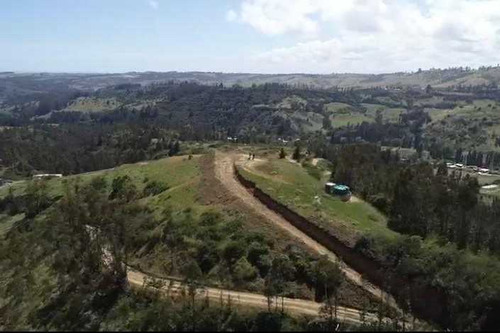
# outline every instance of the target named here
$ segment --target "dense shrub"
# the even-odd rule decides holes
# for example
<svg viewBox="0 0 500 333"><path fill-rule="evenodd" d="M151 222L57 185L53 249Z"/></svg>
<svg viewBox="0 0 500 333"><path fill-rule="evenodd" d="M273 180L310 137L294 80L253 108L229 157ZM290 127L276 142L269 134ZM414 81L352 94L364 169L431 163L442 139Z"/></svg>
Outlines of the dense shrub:
<svg viewBox="0 0 500 333"><path fill-rule="evenodd" d="M168 185L162 182L156 181L151 181L146 184L146 185L143 191L143 195L146 196L154 196L159 194L167 190L169 187Z"/></svg>

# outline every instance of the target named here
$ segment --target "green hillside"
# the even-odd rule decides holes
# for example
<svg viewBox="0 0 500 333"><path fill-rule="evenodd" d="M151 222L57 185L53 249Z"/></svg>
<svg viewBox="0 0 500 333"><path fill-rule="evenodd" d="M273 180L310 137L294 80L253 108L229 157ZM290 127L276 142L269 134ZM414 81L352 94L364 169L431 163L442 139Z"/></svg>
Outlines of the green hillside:
<svg viewBox="0 0 500 333"><path fill-rule="evenodd" d="M0 265L2 305L8 306L6 328L32 327L61 328L63 324L102 325L83 316L77 321L64 321L42 317L48 306L67 316L74 311L86 311L105 323L112 319L102 316L91 301L95 284L102 284L101 279L112 278L108 269L96 260L102 255L102 244L107 244L114 258L121 257L131 266L156 276L194 279L199 286L203 285L263 293L272 285L280 295L313 300L321 293L314 279L318 267L325 264L278 228L267 223L224 193L214 176L212 155L176 156L158 160L124 165L112 169L41 181L21 181L0 189ZM378 305L360 288L342 277L339 292L341 304L374 310ZM100 291L104 298L109 293L118 292L119 297L143 297L139 294L127 296L114 287L108 286ZM22 290L14 289L14 281L26 281L22 276L31 272L31 283ZM109 309L121 306L113 299L98 299ZM95 272L80 279L69 278L79 270ZM89 237L88 228L100 229L98 238ZM63 299L52 300L49 295L58 291ZM72 283L80 283L79 291L71 291ZM76 299L84 300L69 308L69 304ZM184 304L179 300L171 306L179 306ZM120 274L120 269L116 267L112 274ZM289 273L282 275L282 269L288 269Z"/></svg>
<svg viewBox="0 0 500 333"><path fill-rule="evenodd" d="M344 203L338 198L329 195L324 192L324 184L329 175L325 175L318 179L311 174L323 174L324 169L313 166L309 163L304 167L297 163L293 163L285 159L279 159L275 156L263 163L258 164L254 167L240 167L239 169L243 176L255 182L258 187L292 209L328 228L340 232L346 237L355 235L359 232L381 234L389 236L395 233L386 227L386 217L369 204L355 197L349 203ZM319 196L319 200L314 199Z"/></svg>

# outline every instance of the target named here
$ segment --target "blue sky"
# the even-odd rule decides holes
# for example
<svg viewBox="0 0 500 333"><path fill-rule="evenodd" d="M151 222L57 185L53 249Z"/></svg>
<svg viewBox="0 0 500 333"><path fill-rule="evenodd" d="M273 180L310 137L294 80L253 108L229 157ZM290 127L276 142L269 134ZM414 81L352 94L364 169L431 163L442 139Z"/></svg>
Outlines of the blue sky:
<svg viewBox="0 0 500 333"><path fill-rule="evenodd" d="M49 1L31 0L1 0L0 5L0 49L4 50L0 56L0 65L2 70L91 71L163 70L203 70L218 66L222 59L228 55L237 56L261 45L265 45L265 41L249 27L241 25L233 25L224 19L230 3L221 0L214 6L211 1L196 0L180 1L159 1L155 9L148 0L53 0ZM208 67L200 60L207 57Z"/></svg>
<svg viewBox="0 0 500 333"><path fill-rule="evenodd" d="M295 72L320 73L343 72L379 72L462 65L474 66L496 64L496 55L500 49L499 25L500 1L490 0L414 0L410 1L380 0L101 0L1 0L0 8L0 71L103 72L193 70L207 71L280 73Z"/></svg>

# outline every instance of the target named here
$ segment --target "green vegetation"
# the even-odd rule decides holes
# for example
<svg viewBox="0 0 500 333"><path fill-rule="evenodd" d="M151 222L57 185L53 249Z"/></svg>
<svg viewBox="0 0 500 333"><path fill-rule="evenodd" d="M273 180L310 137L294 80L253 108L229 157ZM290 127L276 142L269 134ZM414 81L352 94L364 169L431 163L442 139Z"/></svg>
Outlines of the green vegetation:
<svg viewBox="0 0 500 333"><path fill-rule="evenodd" d="M448 176L446 165L440 165L436 173L429 164L401 164L398 156L388 150L380 151L377 147L366 145L349 145L340 148L332 155L333 169L332 180L349 185L355 193L369 201L388 215L388 225L383 215L381 220L369 221L368 209L376 210L366 203L359 203L355 212L349 210L351 203L331 202L335 199L322 194L321 183L308 173L309 164L300 165L277 159L256 166L252 169L243 165L240 169L242 175L256 183L258 187L285 205L316 222L321 221L321 212L328 212L330 216L336 216L332 233L342 239L342 235L339 230L348 230L349 235L356 233L354 249L382 265L389 290L393 290L394 294L403 308L425 312L443 327L459 330L470 329L489 329L498 325L495 315L500 297L500 263L498 259L498 221L499 201L484 203L479 201L477 180L468 176L460 179L452 175ZM409 290L391 285L394 277L405 278ZM357 224L348 225L349 218ZM321 200L312 201L315 196L319 196Z"/></svg>
<svg viewBox="0 0 500 333"><path fill-rule="evenodd" d="M338 103L330 103L325 105L325 111L327 115L331 121L334 128L342 127L348 125L356 125L361 123L365 121L370 123L373 119L365 115L359 110L347 104L343 103Z"/></svg>
<svg viewBox="0 0 500 333"><path fill-rule="evenodd" d="M180 156L154 161L122 166L115 169L44 181L30 181L15 183L16 187L1 195L0 203L2 232L0 264L2 286L0 296L4 309L2 329L123 329L165 327L214 327L220 318L235 317L226 325L240 325L240 315L249 327L261 327L258 317L269 317L275 327L308 327L313 324L328 327L338 324L332 313L338 304L350 304L352 295L341 273L336 275L338 283L324 287L324 280L317 278L319 265L324 265L324 259L314 257L294 245L283 247L267 235L257 232L247 232L244 227L243 215L203 204L199 200L202 156ZM122 260L139 269L161 276L178 276L200 284L265 293L271 298L286 296L322 300L325 296L330 315L320 320L295 320L272 309L265 313L240 312L228 305L210 310L207 303L192 302L190 297L176 301L164 300L144 294L128 294L123 283L125 274ZM164 311L178 313L152 320L141 317ZM111 256L112 262L103 265L102 256ZM366 308L374 310L375 306L367 301ZM191 318L193 311L197 312L196 319Z"/></svg>
<svg viewBox="0 0 500 333"><path fill-rule="evenodd" d="M298 247L217 190L216 182L207 175L203 155L212 147L230 150L243 143L245 152L256 152L256 161L239 167L242 174L265 192L313 221L380 265L387 283L405 311L427 312L440 327L456 330L498 329L500 270L498 258L500 246L498 191L479 191L479 185L498 182L498 177L467 172L449 174L441 160L496 169L500 168L500 91L497 86L500 69L496 67L475 70L456 68L407 74L310 76L306 75L261 75L206 73L137 73L128 77L114 76L5 74L0 81L0 179L23 180L39 173L81 174L47 181L19 181L0 189L0 328L33 330L112 329L253 329L262 328L335 330L335 308L338 303L359 306L367 295L361 297L333 266ZM124 285L123 261L160 276L173 275L198 283L265 293L270 297L291 296L325 301L320 321L293 319L275 312L243 313L229 307L160 299L143 291L130 293ZM355 196L347 203L324 193L323 183L330 179L350 186ZM112 252L111 266L102 263L102 254ZM373 146L355 144L368 142L388 148L383 152ZM188 79L212 85L183 82ZM152 81L165 83L140 85ZM227 86L238 81L242 86Z"/></svg>
<svg viewBox="0 0 500 333"><path fill-rule="evenodd" d="M361 103L361 106L356 107L343 103L334 102L325 105L325 111L334 128L340 128L349 125L353 126L358 125L364 122L372 123L376 121L377 116L377 112L380 112L384 121L394 123L399 122L400 116L407 109L401 108L393 108L380 104Z"/></svg>
<svg viewBox="0 0 500 333"><path fill-rule="evenodd" d="M33 174L40 173L61 173L65 175L84 172L111 168L121 164L138 162L142 160L155 159L176 155L180 150L180 145L176 134L153 125L142 126L137 124L123 125L109 125L95 126L91 124L76 126L51 126L47 125L32 127L18 127L0 132L0 155L3 163L10 173L29 177ZM5 170L3 176L8 176Z"/></svg>
<svg viewBox="0 0 500 333"><path fill-rule="evenodd" d="M500 133L499 130L500 116L499 114L500 106L497 101L485 99L471 101L473 103L459 105L452 109L436 110L430 110L429 113L433 121L427 126L426 130L430 135L437 136L446 144L452 147L460 147L464 149L474 148L479 150L488 151L494 150L498 151L497 137Z"/></svg>
<svg viewBox="0 0 500 333"><path fill-rule="evenodd" d="M0 214L0 237L2 236L10 230L14 224L23 220L25 216L22 214L11 215L7 214Z"/></svg>
<svg viewBox="0 0 500 333"><path fill-rule="evenodd" d="M170 187L170 191L162 191L159 196L142 199L150 202L156 206L160 207L162 200L168 196L174 202L180 205L184 199L187 205L193 204L195 199L195 194L190 191L189 186L181 186L190 183L195 187L201 173L198 165L199 155L190 160L185 156L181 156L147 162L143 162L136 164L128 164L109 170L92 172L80 175L65 177L63 179L57 178L46 181L47 193L52 197L62 196L64 183L68 180L73 180L78 178L85 182L96 176L103 176L106 182L110 183L113 178L127 176L139 191L144 191L150 183L155 184L162 184ZM10 186L13 195L22 195L30 181L20 181ZM7 195L9 191L8 187L0 189L0 196Z"/></svg>
<svg viewBox="0 0 500 333"><path fill-rule="evenodd" d="M67 107L62 110L65 111L90 112L95 112L111 110L115 109L121 105L116 99L112 98L107 99L80 97L70 103Z"/></svg>
<svg viewBox="0 0 500 333"><path fill-rule="evenodd" d="M255 182L257 186L265 192L299 213L333 229L338 228L342 229L346 228L356 232L357 230L372 233L380 233L391 236L393 232L387 228L385 217L369 204L354 197L351 202L345 203L339 199L325 193L323 188L325 177L317 178L319 169L309 165L305 168L300 165L294 164L286 160L272 159L255 167L258 174L252 172L253 170L243 167L238 168L243 176ZM315 170L313 175L309 174L308 170ZM317 195L320 199L318 201L314 200Z"/></svg>

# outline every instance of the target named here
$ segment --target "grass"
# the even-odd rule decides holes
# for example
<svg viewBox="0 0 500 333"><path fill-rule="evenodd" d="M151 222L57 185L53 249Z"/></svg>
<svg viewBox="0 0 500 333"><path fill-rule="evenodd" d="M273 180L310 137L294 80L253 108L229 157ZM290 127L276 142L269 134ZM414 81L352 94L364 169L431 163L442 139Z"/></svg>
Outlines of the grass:
<svg viewBox="0 0 500 333"><path fill-rule="evenodd" d="M240 166L240 173L246 178L255 182L257 186L277 200L303 215L328 226L347 228L352 233L358 232L383 234L387 236L396 234L386 227L386 217L369 204L360 200L356 200L346 203L337 198L324 193L323 186L325 177L319 180L312 176L307 169L286 160L271 159L257 166L254 170ZM315 199L316 195L320 198L319 203Z"/></svg>
<svg viewBox="0 0 500 333"><path fill-rule="evenodd" d="M336 102L332 102L325 105L325 111L335 113L348 113L355 109L351 105L344 103Z"/></svg>
<svg viewBox="0 0 500 333"><path fill-rule="evenodd" d="M431 118L431 121L436 122L445 119L446 117L447 116L453 113L453 110L449 109L441 109L429 108L424 109L426 110Z"/></svg>
<svg viewBox="0 0 500 333"><path fill-rule="evenodd" d="M485 99L483 100L474 100L472 104L460 105L452 109L427 109L433 121L438 121L446 118L448 115L456 117L457 116L461 116L467 118L472 118L479 119L485 117L495 121L496 120L500 121L500 115L498 111L500 111L500 106L496 102L492 100Z"/></svg>
<svg viewBox="0 0 500 333"><path fill-rule="evenodd" d="M102 99L83 97L78 98L65 108L64 111L71 111L86 112L99 111L112 110L120 106L121 104L113 98L106 99Z"/></svg>
<svg viewBox="0 0 500 333"><path fill-rule="evenodd" d="M77 178L84 182L88 181L96 176L104 176L109 184L113 178L120 176L128 175L137 187L139 191L142 191L148 181L158 181L166 183L170 189L162 193L157 196L141 199L150 202L154 207L158 207L163 204L168 196L169 202L174 208L180 207L184 208L190 204L194 204L196 196L196 188L200 178L201 172L198 163L200 155L194 155L192 160L188 160L187 156L177 156L155 161L145 162L133 164L126 164L109 170L105 170L64 177L59 179L52 179L47 181L49 195L54 196L62 195L63 191L63 182L69 180L73 180ZM19 195L23 193L29 181L20 181L12 184L11 187L14 195ZM8 192L8 188L4 187L0 189L0 197L4 197Z"/></svg>
<svg viewBox="0 0 500 333"><path fill-rule="evenodd" d="M335 102L333 103L329 103L325 105L325 112L330 113L329 117L333 127L336 128L345 126L349 125L356 125L361 123L365 121L368 122L373 122L373 119L363 114L361 111L357 110L352 106L348 104Z"/></svg>
<svg viewBox="0 0 500 333"><path fill-rule="evenodd" d="M0 236L1 236L7 232L16 222L20 221L24 218L24 214L20 214L12 216L11 216L4 214L0 214Z"/></svg>
<svg viewBox="0 0 500 333"><path fill-rule="evenodd" d="M370 118L375 119L377 110L381 110L382 111L383 121L386 122L396 123L399 122L399 118L400 114L407 110L403 108L389 108L383 105L378 104L374 104L362 103L363 104L361 105L367 109L365 115L369 116Z"/></svg>
<svg viewBox="0 0 500 333"><path fill-rule="evenodd" d="M337 128L349 125L355 125L359 124L363 122L374 122L374 119L366 116L362 114L343 114L339 115L335 115L330 117L330 118L332 122L332 127Z"/></svg>
<svg viewBox="0 0 500 333"><path fill-rule="evenodd" d="M138 201L152 209L157 217L161 217L162 212L168 206L174 211L181 211L188 207L192 209L195 217L210 208L197 203L199 183L201 178L201 171L199 165L200 155L194 155L190 161L187 156L176 156L154 161L131 164L127 164L111 169L52 179L46 181L49 196L56 197L63 195L65 182L78 179L84 183L97 176L104 176L109 185L115 177L126 175L130 177L141 194L148 181L157 181L166 184L169 188L165 191L157 195L145 197ZM15 222L23 219L23 214L11 216L0 215L0 235L8 230ZM10 186L15 196L22 195L29 181L17 181ZM3 186L0 190L0 199L8 194L8 188Z"/></svg>
<svg viewBox="0 0 500 333"><path fill-rule="evenodd" d="M382 110L383 120L386 122L390 122L394 123L399 121L400 114L406 110L403 108L389 108L380 104L373 104L363 103L362 106L367 110L360 109L348 104L335 102L333 103L325 104L325 111L330 114L329 116L333 126L335 128L351 125L356 125L365 122L374 122L376 117L377 110Z"/></svg>
<svg viewBox="0 0 500 333"><path fill-rule="evenodd" d="M415 105L424 105L422 104L430 105L440 103L444 101L443 97L439 96L431 96L433 97L425 98L421 98L415 101Z"/></svg>
<svg viewBox="0 0 500 333"><path fill-rule="evenodd" d="M492 100L486 99L481 100L475 100L468 104L463 103L452 109L442 110L428 108L427 110L432 119L431 123L427 124L427 131L433 133L430 135L438 136L450 145L460 145L465 148L483 151L500 150L495 144L495 140L500 131L500 104Z"/></svg>
<svg viewBox="0 0 500 333"><path fill-rule="evenodd" d="M278 108L291 109L295 104L295 106L304 107L307 103L307 101L299 96L294 95L289 97L284 98L281 102L276 105Z"/></svg>
<svg viewBox="0 0 500 333"><path fill-rule="evenodd" d="M109 184L114 177L128 175L137 187L140 192L149 181L159 181L168 184L170 188L157 195L139 199L141 203L152 209L157 218L153 224L145 226L141 231L148 234L150 238L161 233L166 223L163 212L164 208L170 207L174 218L183 216L189 207L194 216L193 223L200 223L196 219L200 214L206 211L212 211L221 213L224 220L221 224L225 231L229 229L232 222L241 221L242 227L241 233L246 236L254 233L263 234L271 240L275 251L284 251L291 244L297 245L294 239L290 238L287 233L272 225L260 222L261 218L243 207L239 207L232 200L228 201L224 198L203 204L202 195L218 196L221 190L216 186L212 186L213 192L207 192L206 183L201 183L202 173L206 171L206 161L196 154L191 160L184 156L173 157L155 161L125 165L112 169L65 177L61 179L48 180L47 184L51 195L60 195L63 191L63 181L79 178L82 182L86 182L96 176L101 175L105 177ZM137 251L129 256L128 263L137 266L148 272L163 276L167 274L165 268L172 264L173 250L161 243L150 252ZM371 300L357 287L345 282L340 293L348 295L345 301L345 305L358 307ZM0 236L5 225L6 230L17 220L22 220L23 215L14 216L0 215ZM230 281L219 280L217 276L208 275L205 282L223 287L234 288ZM29 181L21 181L12 185L17 194L22 194ZM300 293L301 297L310 298L313 294L309 288L301 285ZM275 154L275 150L264 147L253 147L259 154L270 153ZM260 279L254 284L249 285L241 290L260 291ZM188 234L183 238L186 243L199 241ZM220 247L224 245L222 241L213 246ZM203 180L209 179L208 174L203 174ZM36 271L44 267L37 266L32 269ZM36 217L45 218L45 212ZM0 198L8 192L1 191ZM195 224L192 228L198 228Z"/></svg>

